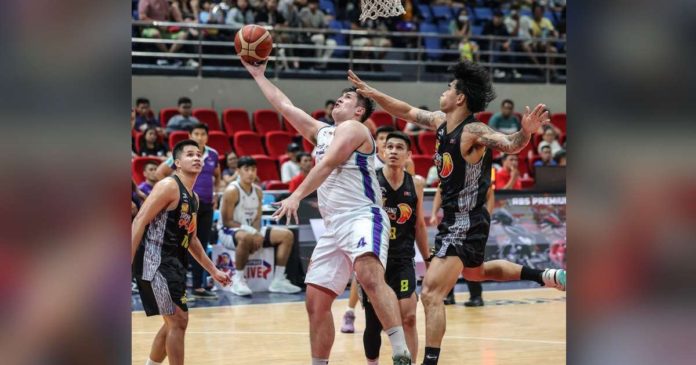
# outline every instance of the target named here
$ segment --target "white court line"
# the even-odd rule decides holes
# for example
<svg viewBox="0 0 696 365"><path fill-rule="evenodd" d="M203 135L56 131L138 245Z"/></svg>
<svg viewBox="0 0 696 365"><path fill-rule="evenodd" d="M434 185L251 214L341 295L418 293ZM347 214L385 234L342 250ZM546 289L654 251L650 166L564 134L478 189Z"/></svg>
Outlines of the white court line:
<svg viewBox="0 0 696 365"><path fill-rule="evenodd" d="M278 335L283 336L294 335L307 337L310 332L278 332L256 331L187 331L186 334L222 335L267 335L276 336ZM554 344L566 345L566 341L539 340L525 339L481 337L461 336L452 336L446 335L444 339L480 340L485 341L498 341L521 342L533 343ZM137 331L131 333L134 335L153 335L157 333L153 331ZM424 339L425 335L420 335L417 337Z"/></svg>
<svg viewBox="0 0 696 365"><path fill-rule="evenodd" d="M188 310L191 311L196 311L216 309L231 308L246 306L282 305L301 304L305 303L304 299L300 301L288 302L264 303L251 303L247 304L225 305L221 306L201 307L189 307ZM509 289L499 290L490 290L487 292L492 293L501 292L505 293L537 291L545 291L552 290L552 288L545 288L541 287L539 288ZM347 301L348 297L343 299L336 299L335 302L342 301ZM144 313L143 309L136 311L132 311L132 313ZM466 292L465 292L460 293L465 296Z"/></svg>

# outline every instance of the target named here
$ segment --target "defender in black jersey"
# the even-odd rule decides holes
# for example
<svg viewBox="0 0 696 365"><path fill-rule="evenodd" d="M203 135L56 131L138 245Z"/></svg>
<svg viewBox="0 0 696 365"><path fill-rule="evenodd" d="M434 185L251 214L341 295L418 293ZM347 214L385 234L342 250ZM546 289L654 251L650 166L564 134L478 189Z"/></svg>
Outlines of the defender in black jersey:
<svg viewBox="0 0 696 365"><path fill-rule="evenodd" d="M145 312L149 316L161 314L165 322L155 337L150 354L150 361L161 363L168 355L170 364L183 364L184 356L184 336L188 321L186 301L186 284L187 250L209 272L214 279L224 285L229 284L230 278L223 272L217 269L213 263L207 256L195 232L199 202L196 194L192 192L193 185L202 168L201 153L196 142L188 139L177 144L172 152L177 169L175 174L157 183L134 219L132 225L132 266Z"/></svg>
<svg viewBox="0 0 696 365"><path fill-rule="evenodd" d="M392 132L387 135L384 153L386 165L376 173L382 192L383 207L390 220L390 237L385 279L398 298L402 321L407 344L414 363L417 356L418 340L416 326L416 307L417 307L414 240L422 256L428 257L428 239L422 209L424 179L419 176L412 176L404 170L410 158L410 138L401 132ZM382 326L367 295L362 291L363 305L365 309L366 323L363 339L366 358L370 361L376 361L379 356Z"/></svg>
<svg viewBox="0 0 696 365"><path fill-rule="evenodd" d="M442 299L454 285L460 273L468 280L475 281L493 280L497 281L532 280L543 285L565 290L566 271L553 269L537 270L502 260L483 262L483 252L488 238L490 217L484 206L486 193L490 184L491 149L497 149L509 154L518 153L529 141L532 133L550 120L544 104L538 104L531 112L528 106L521 122L521 130L509 135L498 132L475 119L474 114L483 110L495 96L488 73L482 66L463 60L452 67L453 77L440 97L440 112L431 112L419 109L382 93L369 86L349 70L349 79L356 87L361 95L372 98L385 110L393 115L432 130L437 130L437 150L435 161L441 182L442 202L444 218L436 238L434 257L423 281L422 297L426 316L426 347L424 365L437 364L442 339L445 329L445 311Z"/></svg>

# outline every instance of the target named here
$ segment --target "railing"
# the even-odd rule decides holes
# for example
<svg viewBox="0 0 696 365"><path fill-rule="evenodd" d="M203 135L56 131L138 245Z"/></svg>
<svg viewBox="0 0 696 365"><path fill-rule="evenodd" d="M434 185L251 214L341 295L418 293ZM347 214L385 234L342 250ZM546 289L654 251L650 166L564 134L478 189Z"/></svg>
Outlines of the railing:
<svg viewBox="0 0 696 365"><path fill-rule="evenodd" d="M439 39L445 43L458 44L461 37L436 33L404 32L387 32L306 28L280 28L266 27L275 40L280 40L279 34L324 34L326 39L344 36L346 44L333 46L318 46L313 43L275 43L269 62L269 68L275 73L275 77L281 77L281 64L298 62L316 64L344 64L350 69L356 65L381 65L398 69L406 77L421 81L427 68L439 67L443 70L461 57L459 50L450 48L430 49L423 46L425 40ZM138 57L164 59L195 59L198 66L189 68L194 69L199 77L203 74L207 61L222 60L236 61L237 65L216 66L217 69L240 69L239 57L235 54L232 34L241 28L225 25L186 23L133 21L135 34L140 34L140 29L146 27L179 27L183 29L198 29L197 39L178 40L132 37L133 48L143 48L142 44L179 44L193 48L194 52L189 51L176 53L136 50L132 50L132 57ZM536 70L543 73L539 81L550 83L559 74L566 74L566 55L562 53L531 53L515 51L499 51L494 49L497 43L506 41L519 42L527 41L550 42L559 45L565 45L565 39L553 38L542 38L524 39L512 37L482 36L471 36L470 40L481 43L487 42L488 48L477 51L479 57L487 60L479 63L491 70L514 71ZM360 47L352 45L355 38L374 38L382 37L391 39L393 43L402 43L411 47ZM286 52L295 50L315 52L332 48L334 54L341 51L348 54L344 57L334 56L329 58L279 55L279 50ZM205 40L203 31L211 29L229 33L221 40ZM364 55L369 52L378 52L386 54L384 58L376 58ZM518 61L529 60L531 55L545 62L538 64ZM495 57L513 60L513 62L491 62ZM218 52L203 52L204 47L209 49L219 47ZM440 55L432 58L432 54Z"/></svg>

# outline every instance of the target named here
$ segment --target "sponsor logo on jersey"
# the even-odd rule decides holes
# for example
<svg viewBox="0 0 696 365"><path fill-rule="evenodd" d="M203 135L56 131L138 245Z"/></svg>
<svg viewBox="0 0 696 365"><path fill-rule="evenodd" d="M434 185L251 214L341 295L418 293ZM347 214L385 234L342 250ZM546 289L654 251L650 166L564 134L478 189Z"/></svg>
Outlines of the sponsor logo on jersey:
<svg viewBox="0 0 696 365"><path fill-rule="evenodd" d="M398 224L403 224L407 222L411 217L413 212L411 208L408 204L402 203L398 205L400 216L398 220L397 221Z"/></svg>
<svg viewBox="0 0 696 365"><path fill-rule="evenodd" d="M440 164L438 166L439 174L441 178L446 178L450 176L453 170L453 163L451 155L448 153L444 153L442 156L442 160Z"/></svg>
<svg viewBox="0 0 696 365"><path fill-rule="evenodd" d="M182 213L188 213L189 208L189 204L187 203L182 203L181 210Z"/></svg>

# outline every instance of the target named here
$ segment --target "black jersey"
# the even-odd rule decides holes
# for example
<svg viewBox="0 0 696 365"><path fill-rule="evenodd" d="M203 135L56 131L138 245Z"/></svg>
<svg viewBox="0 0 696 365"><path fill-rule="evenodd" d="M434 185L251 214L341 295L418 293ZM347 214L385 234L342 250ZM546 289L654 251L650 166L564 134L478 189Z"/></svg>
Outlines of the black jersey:
<svg viewBox="0 0 696 365"><path fill-rule="evenodd" d="M169 211L165 210L159 213L148 226L139 248L142 252L142 280L152 280L157 270L165 271L171 275L186 275L187 267L187 251L193 235L196 231L198 204L196 198L189 193L177 176L173 174L173 178L177 183L179 190L179 202L175 209Z"/></svg>
<svg viewBox="0 0 696 365"><path fill-rule="evenodd" d="M404 177L402 185L396 190L393 189L385 177L382 169L378 169L376 173L382 192L383 208L386 212L390 220L391 226L389 247L388 254L388 260L397 259L403 259L412 260L415 256L415 251L414 247L417 206L417 195L413 177L409 174L403 171Z"/></svg>
<svg viewBox="0 0 696 365"><path fill-rule="evenodd" d="M437 130L436 154L434 158L440 180L440 186L442 197L442 207L445 214L473 212L483 209L486 201L486 195L491 183L491 176L492 152L488 148L479 162L475 164L469 164L462 156L460 146L461 136L466 124L478 122L472 114L448 134L446 130L447 126L444 122Z"/></svg>

